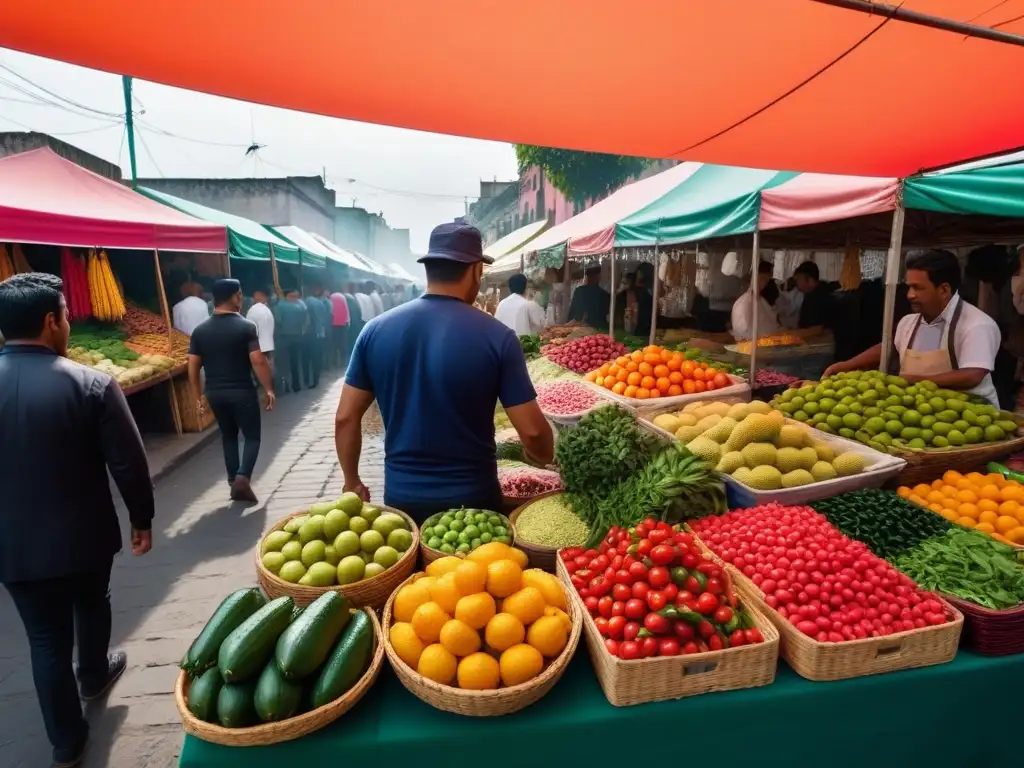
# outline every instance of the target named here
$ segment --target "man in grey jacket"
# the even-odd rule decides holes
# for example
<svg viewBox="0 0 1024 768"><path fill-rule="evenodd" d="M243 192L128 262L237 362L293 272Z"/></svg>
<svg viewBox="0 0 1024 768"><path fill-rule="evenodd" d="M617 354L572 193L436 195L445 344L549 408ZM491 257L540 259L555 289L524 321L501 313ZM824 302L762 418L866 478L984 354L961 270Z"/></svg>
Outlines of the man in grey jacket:
<svg viewBox="0 0 1024 768"><path fill-rule="evenodd" d="M109 586L113 557L122 548L121 534L107 475L108 468L129 511L133 555L143 555L151 549L154 499L145 450L120 386L108 375L66 359L69 331L61 279L45 273L20 274L0 283L0 329L7 341L0 354L0 486L5 494L0 507L0 581L9 592L28 634L34 682L55 766L67 768L82 762L89 729L79 701L101 698L125 670L127 657L123 652L107 653L111 630ZM78 654L77 685L71 658L77 640Z"/></svg>

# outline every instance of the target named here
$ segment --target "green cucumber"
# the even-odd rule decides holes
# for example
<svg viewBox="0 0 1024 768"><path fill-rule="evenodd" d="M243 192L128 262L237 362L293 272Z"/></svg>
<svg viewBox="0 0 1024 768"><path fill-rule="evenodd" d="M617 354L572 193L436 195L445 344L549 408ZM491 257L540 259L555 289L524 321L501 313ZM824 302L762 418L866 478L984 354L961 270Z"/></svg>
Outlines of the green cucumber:
<svg viewBox="0 0 1024 768"><path fill-rule="evenodd" d="M199 719L203 721L212 723L217 721L217 706L219 693L224 683L219 671L215 666L207 670L199 677L191 683L188 693L187 704L189 711Z"/></svg>
<svg viewBox="0 0 1024 768"><path fill-rule="evenodd" d="M373 647L374 632L371 620L365 612L361 610L354 613L350 622L338 641L335 647L320 673L312 691L312 707L316 709L337 699L347 692L364 674L369 664Z"/></svg>
<svg viewBox="0 0 1024 768"><path fill-rule="evenodd" d="M248 618L229 635L220 646L217 665L227 683L239 683L255 677L273 657L275 645L280 635L289 624L294 606L292 598L285 596L273 600Z"/></svg>
<svg viewBox="0 0 1024 768"><path fill-rule="evenodd" d="M324 662L342 631L351 618L348 602L340 592L327 591L307 607L303 613L282 632L277 642L275 654L278 667L286 679L293 681L301 680L315 673Z"/></svg>
<svg viewBox="0 0 1024 768"><path fill-rule="evenodd" d="M293 609L291 616L291 621L293 622L305 611L303 606L296 605Z"/></svg>
<svg viewBox="0 0 1024 768"><path fill-rule="evenodd" d="M228 635L253 614L265 605L265 600L259 589L249 588L234 592L222 601L188 651L180 666L193 678L217 663L219 648Z"/></svg>
<svg viewBox="0 0 1024 768"><path fill-rule="evenodd" d="M241 728L250 726L257 722L257 717L254 706L254 696L256 685L256 680L252 679L243 683L231 684L225 684L221 687L217 699L217 719L221 726L228 728Z"/></svg>
<svg viewBox="0 0 1024 768"><path fill-rule="evenodd" d="M275 661L271 660L266 666L258 679L254 696L255 711L263 722L273 722L291 718L299 712L303 697L304 690L301 684L290 682L283 676Z"/></svg>

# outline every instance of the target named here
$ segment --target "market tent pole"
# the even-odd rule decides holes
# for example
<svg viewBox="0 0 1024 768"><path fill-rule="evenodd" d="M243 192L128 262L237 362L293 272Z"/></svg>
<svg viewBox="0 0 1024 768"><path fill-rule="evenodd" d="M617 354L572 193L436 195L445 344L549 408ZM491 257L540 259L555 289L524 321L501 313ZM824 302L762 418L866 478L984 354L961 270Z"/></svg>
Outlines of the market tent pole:
<svg viewBox="0 0 1024 768"><path fill-rule="evenodd" d="M885 279L886 283L881 348L880 371L887 373L892 353L893 330L896 293L899 277L901 259L902 241L905 217L905 210L901 194L900 199L893 213L893 220L890 245L887 260Z"/></svg>
<svg viewBox="0 0 1024 768"><path fill-rule="evenodd" d="M615 268L615 251L613 247L610 252L610 301L609 324L609 336L614 338L614 326L616 293Z"/></svg>
<svg viewBox="0 0 1024 768"><path fill-rule="evenodd" d="M755 386L756 354L758 345L759 292L758 287L759 249L760 244L759 240L760 230L756 227L753 232L750 287L752 319L752 344L749 363L748 380L752 394Z"/></svg>
<svg viewBox="0 0 1024 768"><path fill-rule="evenodd" d="M272 242L269 247L270 260L273 286L276 295L279 300L283 298L283 293L280 284L276 258Z"/></svg>
<svg viewBox="0 0 1024 768"><path fill-rule="evenodd" d="M168 355L172 355L173 351L172 328L168 301L166 295L160 266L158 249L154 249L154 265L156 274L157 290L165 323L168 329ZM174 394L173 386L169 386L171 410L176 432L179 436L183 434L183 428L182 421L176 398Z"/></svg>
<svg viewBox="0 0 1024 768"><path fill-rule="evenodd" d="M659 287L658 272L660 231L661 227L661 219L658 220L655 236L653 266L652 313L649 336L649 344L654 346L657 327L657 320L659 293Z"/></svg>
<svg viewBox="0 0 1024 768"><path fill-rule="evenodd" d="M133 189L137 188L137 173L133 113L132 80L131 76L123 75L122 82L125 106L125 127L128 145Z"/></svg>

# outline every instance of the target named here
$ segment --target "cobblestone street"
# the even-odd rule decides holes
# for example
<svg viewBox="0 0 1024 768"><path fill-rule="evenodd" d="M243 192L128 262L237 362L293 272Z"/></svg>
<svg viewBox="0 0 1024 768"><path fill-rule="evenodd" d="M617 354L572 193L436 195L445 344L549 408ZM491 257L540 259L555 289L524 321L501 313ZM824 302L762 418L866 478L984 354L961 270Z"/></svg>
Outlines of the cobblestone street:
<svg viewBox="0 0 1024 768"><path fill-rule="evenodd" d="M130 667L106 700L90 710L91 740L85 765L91 768L168 768L176 765L183 735L172 695L179 660L217 604L232 590L255 584L254 549L262 533L281 517L324 496L334 498L341 493L341 478L333 442L333 418L342 379L326 376L319 389L281 398L276 411L264 418L261 453L253 485L261 502L251 507L229 502L219 438L209 443L157 484L153 551L142 559L123 553L115 562L112 580L113 630L112 647L127 650ZM0 589L0 765L4 768L40 768L50 765L50 751L36 701L24 631L5 590ZM362 478L378 501L383 491L383 440L364 429ZM122 509L121 522L127 542L127 520Z"/></svg>

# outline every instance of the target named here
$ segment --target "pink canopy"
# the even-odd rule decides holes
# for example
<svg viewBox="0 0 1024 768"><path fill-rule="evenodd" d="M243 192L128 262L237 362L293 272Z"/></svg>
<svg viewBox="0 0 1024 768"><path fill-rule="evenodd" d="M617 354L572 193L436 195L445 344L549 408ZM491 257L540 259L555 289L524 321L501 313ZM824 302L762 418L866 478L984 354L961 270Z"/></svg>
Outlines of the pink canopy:
<svg viewBox="0 0 1024 768"><path fill-rule="evenodd" d="M894 210L899 196L899 180L892 178L849 176L805 173L775 187L763 189L760 194L759 228L765 230L801 226L846 219Z"/></svg>
<svg viewBox="0 0 1024 768"><path fill-rule="evenodd" d="M93 173L61 157L47 147L0 158L0 241L86 247L207 252L226 252L226 227L201 221L147 198L116 182Z"/></svg>

